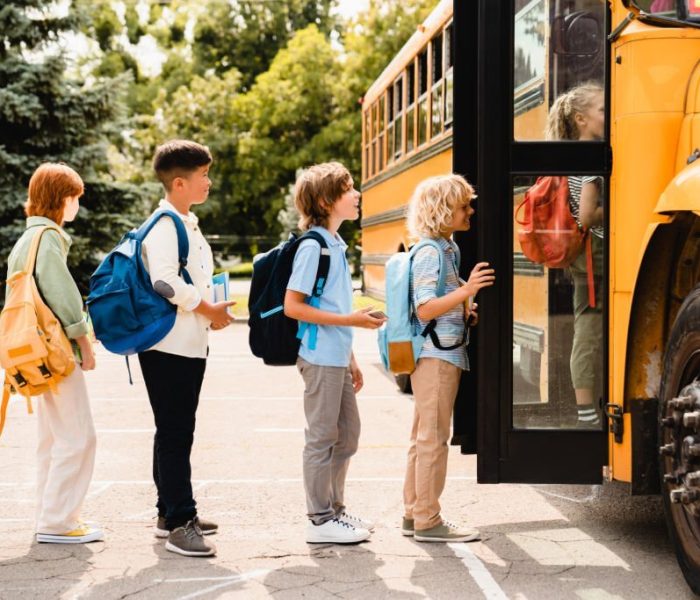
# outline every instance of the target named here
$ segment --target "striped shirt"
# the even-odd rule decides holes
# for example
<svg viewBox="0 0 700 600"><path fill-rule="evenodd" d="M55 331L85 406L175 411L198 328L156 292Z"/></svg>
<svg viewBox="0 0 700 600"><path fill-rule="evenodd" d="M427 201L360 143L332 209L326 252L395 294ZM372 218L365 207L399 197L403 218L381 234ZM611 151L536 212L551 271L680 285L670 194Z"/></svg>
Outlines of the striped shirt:
<svg viewBox="0 0 700 600"><path fill-rule="evenodd" d="M417 250L411 265L411 280L410 293L415 308L437 297L437 287L439 271L439 257L435 248L430 245ZM435 332L442 346L450 346L459 342L465 334L465 319L464 304L459 304L436 319ZM468 336L466 343L452 350L441 350L435 347L431 339L427 337L423 345L419 358L427 357L438 358L451 363L464 370L469 370L467 351ZM457 262L456 243L441 237L436 240L444 252L445 284L445 294L455 291L460 285ZM428 321L422 321L414 314L414 324L420 332L428 325Z"/></svg>
<svg viewBox="0 0 700 600"><path fill-rule="evenodd" d="M569 202L572 214L581 230L582 228L580 217L580 203L583 186L589 183L594 183L598 189L600 198L602 194L602 186L603 182L601 177L597 176L568 176L569 194ZM604 228L601 226L595 226L590 229L592 234L602 239L604 236Z"/></svg>

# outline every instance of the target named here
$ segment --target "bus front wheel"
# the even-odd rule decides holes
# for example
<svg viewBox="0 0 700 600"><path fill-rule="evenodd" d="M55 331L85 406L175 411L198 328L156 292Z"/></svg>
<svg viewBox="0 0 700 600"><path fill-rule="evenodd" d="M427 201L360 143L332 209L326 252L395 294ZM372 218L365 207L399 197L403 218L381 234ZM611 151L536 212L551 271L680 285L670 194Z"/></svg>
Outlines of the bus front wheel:
<svg viewBox="0 0 700 600"><path fill-rule="evenodd" d="M700 376L700 285L686 297L679 311L668 341L659 396L659 446L661 485L665 515L670 537L685 579L696 594L700 593L700 384L697 380Z"/></svg>

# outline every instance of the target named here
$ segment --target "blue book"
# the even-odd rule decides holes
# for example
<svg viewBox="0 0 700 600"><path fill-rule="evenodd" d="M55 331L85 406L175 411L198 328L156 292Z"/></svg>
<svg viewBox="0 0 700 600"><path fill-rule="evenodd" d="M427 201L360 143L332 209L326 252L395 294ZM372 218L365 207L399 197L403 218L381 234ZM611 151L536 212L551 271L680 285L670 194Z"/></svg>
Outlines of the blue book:
<svg viewBox="0 0 700 600"><path fill-rule="evenodd" d="M215 303L229 300L229 272L223 272L213 276L212 280L214 296L213 300Z"/></svg>

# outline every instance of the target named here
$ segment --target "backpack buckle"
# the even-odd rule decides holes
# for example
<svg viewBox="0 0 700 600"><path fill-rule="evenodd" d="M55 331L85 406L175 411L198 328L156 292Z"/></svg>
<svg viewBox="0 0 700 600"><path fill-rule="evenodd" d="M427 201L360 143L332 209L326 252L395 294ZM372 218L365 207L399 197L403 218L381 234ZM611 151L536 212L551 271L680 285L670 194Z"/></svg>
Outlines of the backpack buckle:
<svg viewBox="0 0 700 600"><path fill-rule="evenodd" d="M52 375L47 366L42 362L38 367L39 370L42 375L45 379L49 379Z"/></svg>
<svg viewBox="0 0 700 600"><path fill-rule="evenodd" d="M16 382L20 389L27 386L28 383L21 373L18 370L17 372L13 374L13 376Z"/></svg>

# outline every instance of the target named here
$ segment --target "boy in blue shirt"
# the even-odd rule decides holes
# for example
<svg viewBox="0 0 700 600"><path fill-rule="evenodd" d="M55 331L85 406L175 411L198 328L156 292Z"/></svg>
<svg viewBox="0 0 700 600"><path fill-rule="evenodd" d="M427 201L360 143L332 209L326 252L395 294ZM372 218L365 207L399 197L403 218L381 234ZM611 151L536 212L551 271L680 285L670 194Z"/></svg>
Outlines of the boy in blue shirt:
<svg viewBox="0 0 700 600"><path fill-rule="evenodd" d="M352 312L352 285L350 272L345 253L347 246L337 232L344 219L358 219L360 194L354 189L351 175L343 165L333 162L312 166L301 174L295 185L295 205L301 216L300 225L301 231L314 230L321 234L327 243L330 256L330 269L318 309L306 303L312 293L321 252L319 244L313 240L306 240L301 243L296 253L284 303L285 314L299 321L317 325L316 344L310 341L308 329L301 342L297 367L305 383L304 406L306 421L303 467L309 521L305 540L310 543L355 543L367 539L374 526L371 522L346 513L344 501L344 485L350 459L357 450L360 428L360 422L355 395L363 386L363 377L352 352L352 326L377 329L385 320L370 315L371 307Z"/></svg>

